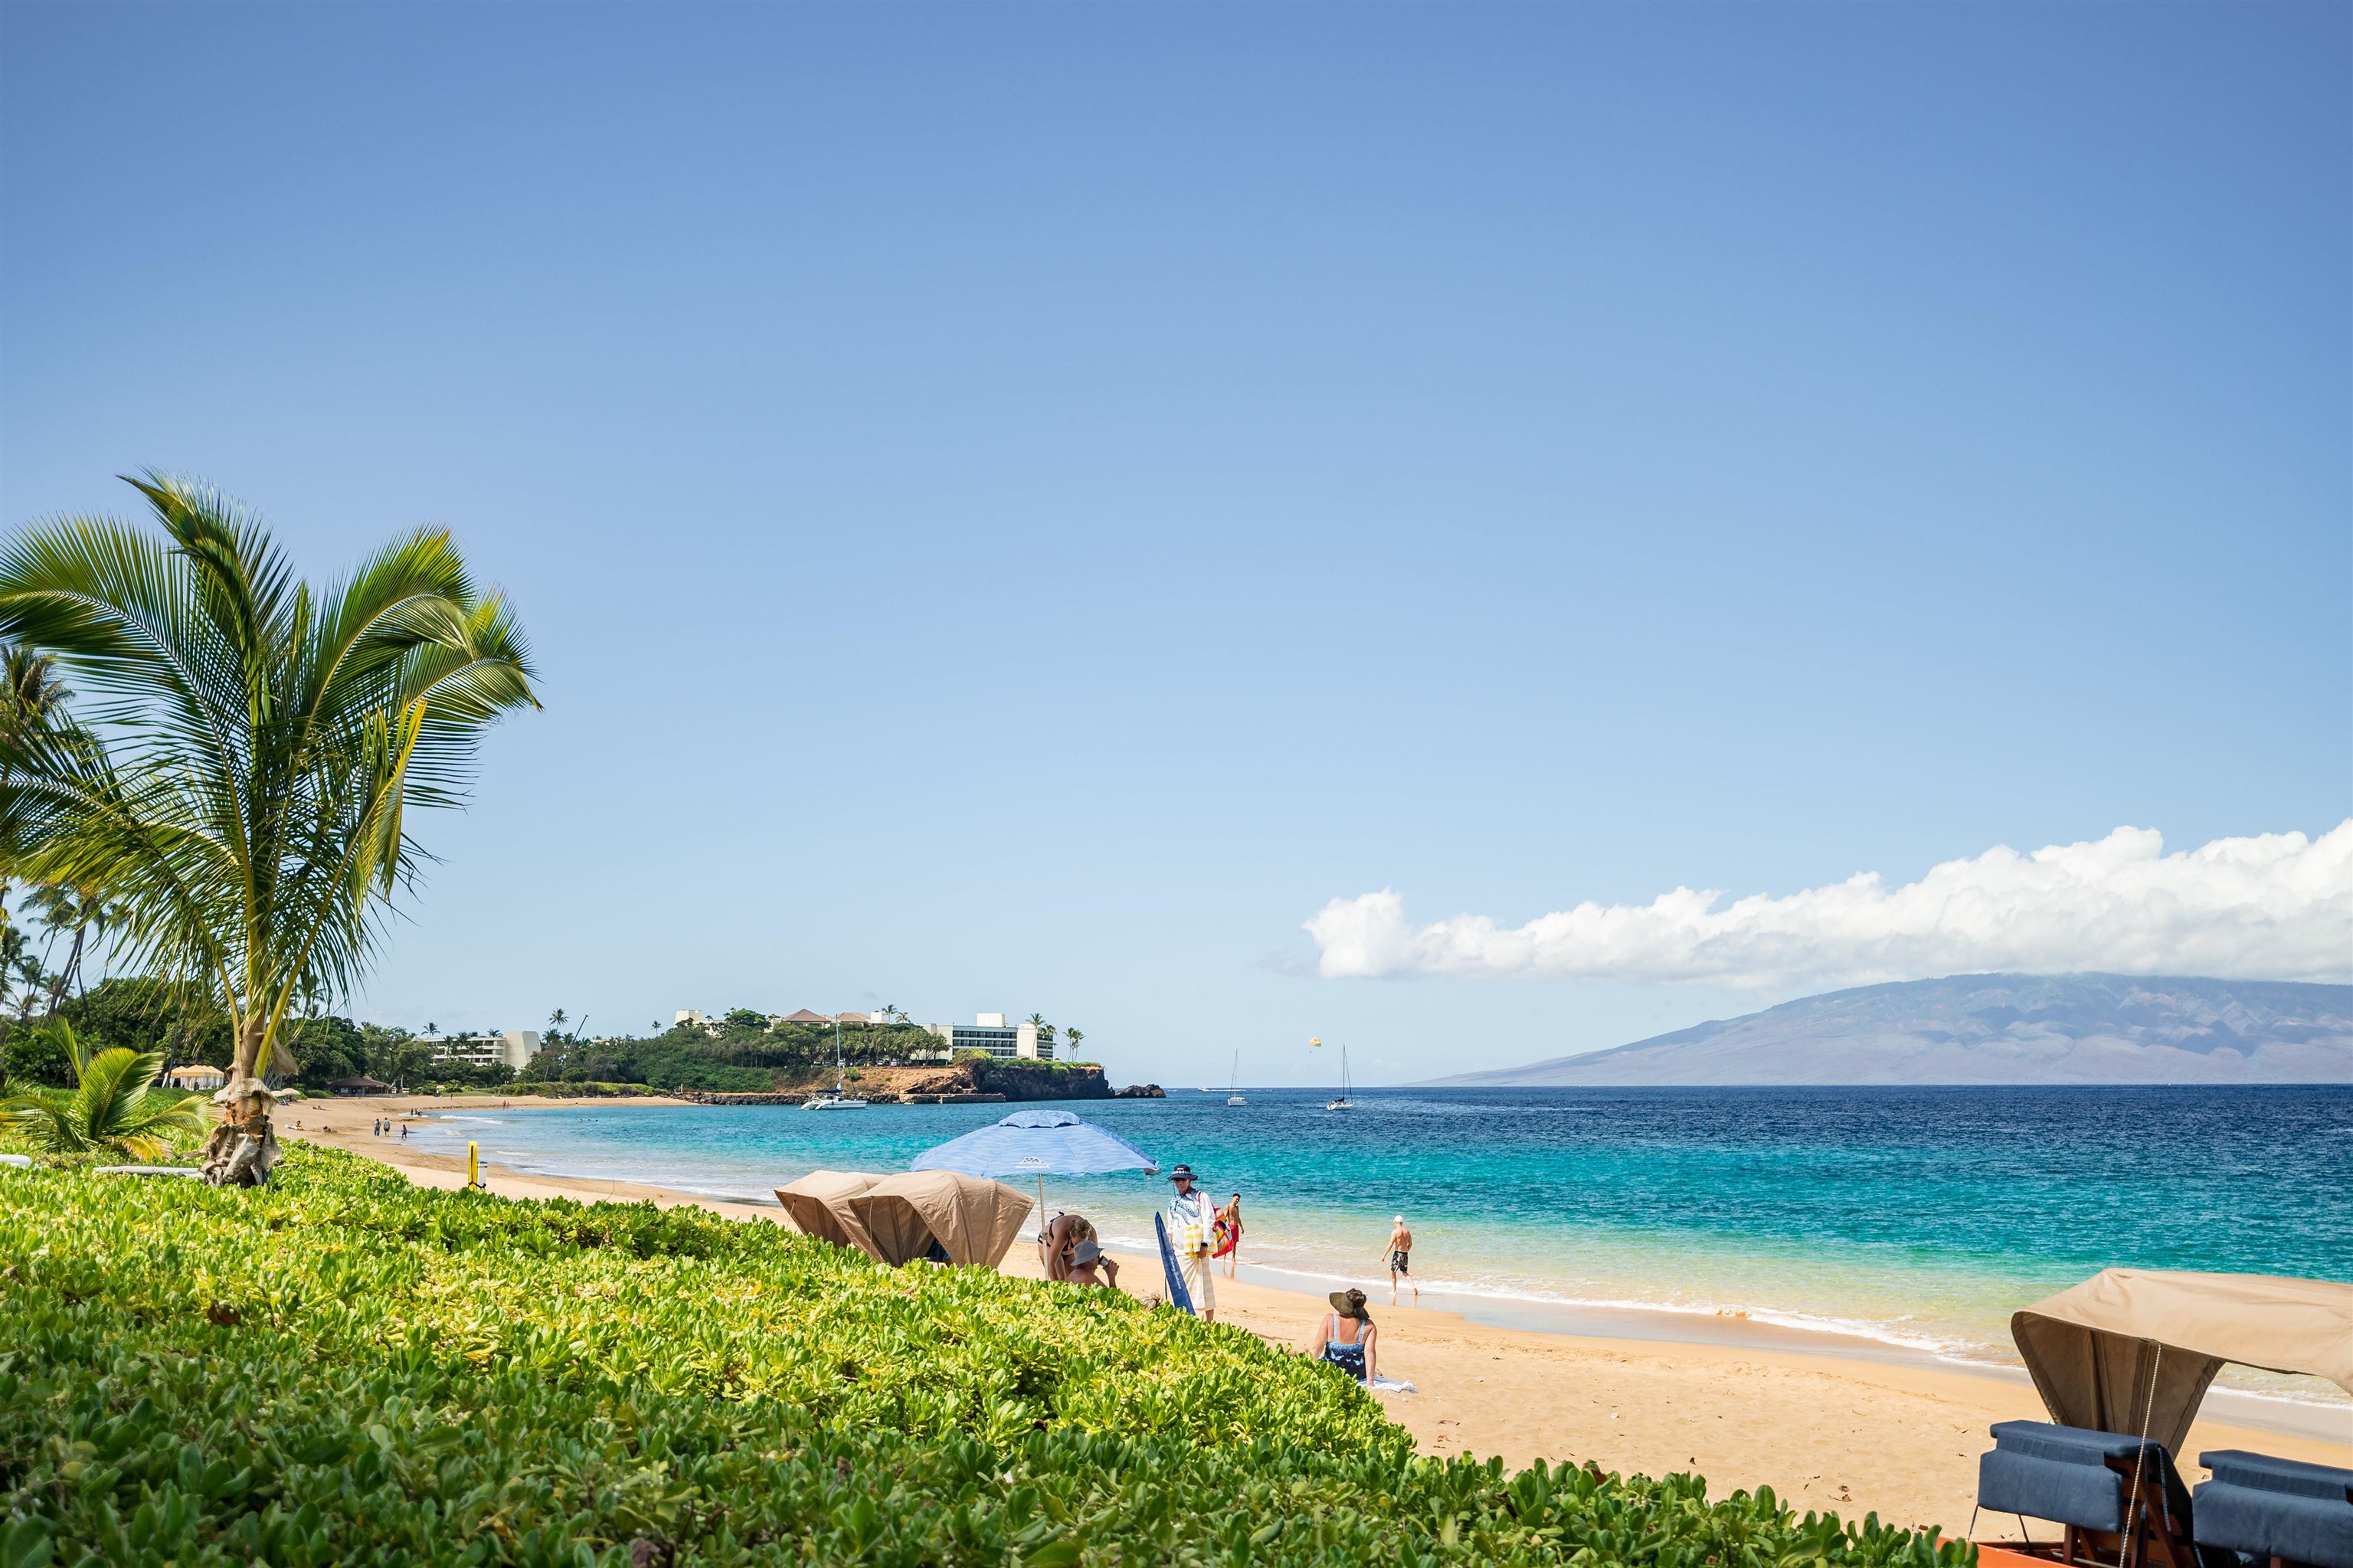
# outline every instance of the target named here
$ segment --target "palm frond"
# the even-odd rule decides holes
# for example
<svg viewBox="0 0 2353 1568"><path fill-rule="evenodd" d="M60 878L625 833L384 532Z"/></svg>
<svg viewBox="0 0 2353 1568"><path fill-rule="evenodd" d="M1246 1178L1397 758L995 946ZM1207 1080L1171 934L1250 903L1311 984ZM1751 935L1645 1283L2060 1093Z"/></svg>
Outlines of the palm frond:
<svg viewBox="0 0 2353 1568"><path fill-rule="evenodd" d="M292 997L348 994L372 958L393 895L412 880L424 853L410 836L409 809L463 800L482 731L511 710L538 706L527 647L504 596L480 593L447 530L419 529L386 544L343 581L318 593L299 581L260 521L209 487L151 472L131 481L147 500L162 536L104 519L62 517L25 528L0 548L0 638L54 657L104 702L86 717L14 736L0 725L0 872L100 889L127 911L114 927L125 957L214 991L238 1032L240 1071L261 1071Z"/></svg>

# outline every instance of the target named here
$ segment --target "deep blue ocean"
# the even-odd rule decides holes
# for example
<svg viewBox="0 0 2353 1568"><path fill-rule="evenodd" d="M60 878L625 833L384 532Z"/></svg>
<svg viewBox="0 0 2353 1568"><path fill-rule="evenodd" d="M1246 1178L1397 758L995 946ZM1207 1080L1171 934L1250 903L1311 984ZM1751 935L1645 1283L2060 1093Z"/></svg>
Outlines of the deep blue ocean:
<svg viewBox="0 0 2353 1568"><path fill-rule="evenodd" d="M1248 1107L1186 1089L1163 1101L1073 1102L1066 1107L1124 1136L1167 1165L1189 1161L1216 1197L1243 1194L1245 1277L1303 1287L1352 1281L1386 1293L1382 1250L1393 1214L1409 1218L1425 1299L1487 1319L1620 1334L1663 1323L1678 1338L1735 1324L1851 1335L1882 1346L1968 1361L2007 1361L2009 1312L2112 1265L2353 1279L2353 1086L2313 1087L2052 1087L1357 1090L1353 1111L1326 1111L1327 1090L1246 1089ZM889 1107L821 1116L774 1107L666 1107L586 1104L577 1108L470 1112L440 1118L421 1135L432 1150L479 1142L484 1159L527 1171L659 1183L704 1193L772 1202L771 1188L816 1168L899 1171L920 1150L997 1118L1014 1107ZM1083 1208L1117 1242L1143 1247L1166 1182L1142 1174L1048 1183L1048 1208ZM2308 1396L2321 1390L2253 1375L2240 1386Z"/></svg>

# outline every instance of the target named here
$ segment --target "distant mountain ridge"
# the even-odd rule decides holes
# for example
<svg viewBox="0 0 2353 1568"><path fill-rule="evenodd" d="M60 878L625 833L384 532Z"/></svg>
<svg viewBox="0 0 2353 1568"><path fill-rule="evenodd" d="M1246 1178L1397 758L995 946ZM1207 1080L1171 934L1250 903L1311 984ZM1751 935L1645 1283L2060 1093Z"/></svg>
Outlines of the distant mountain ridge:
<svg viewBox="0 0 2353 1568"><path fill-rule="evenodd" d="M1877 985L1821 994L1599 1052L1434 1080L1447 1086L2316 1083L2353 1082L2353 985L2088 974L2049 976L1987 974Z"/></svg>

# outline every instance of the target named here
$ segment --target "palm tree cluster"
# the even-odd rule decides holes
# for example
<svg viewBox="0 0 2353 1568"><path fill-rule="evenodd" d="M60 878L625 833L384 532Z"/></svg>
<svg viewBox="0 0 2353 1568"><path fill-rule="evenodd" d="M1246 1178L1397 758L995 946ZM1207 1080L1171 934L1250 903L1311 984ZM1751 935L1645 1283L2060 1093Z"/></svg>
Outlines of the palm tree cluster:
<svg viewBox="0 0 2353 1568"><path fill-rule="evenodd" d="M319 589L302 582L258 518L211 489L152 472L132 481L151 512L152 530L101 517L61 516L25 527L0 547L0 641L73 678L95 705L60 713L54 687L0 694L0 874L101 901L118 949L135 967L204 992L231 1021L234 1056L205 1165L213 1180L261 1181L276 1155L264 1072L289 1067L288 1021L350 991L375 954L394 895L412 883L423 855L409 832L409 810L462 800L480 733L510 710L537 707L527 649L504 597L478 588L447 530L421 528L385 545L343 581ZM30 700L41 722L23 722Z"/></svg>

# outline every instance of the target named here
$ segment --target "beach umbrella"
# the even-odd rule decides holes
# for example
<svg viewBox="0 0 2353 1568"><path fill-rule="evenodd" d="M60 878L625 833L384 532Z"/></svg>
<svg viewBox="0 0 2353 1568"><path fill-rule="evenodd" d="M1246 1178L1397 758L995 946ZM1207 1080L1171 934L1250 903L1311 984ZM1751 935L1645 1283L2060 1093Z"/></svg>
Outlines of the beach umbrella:
<svg viewBox="0 0 2353 1568"><path fill-rule="evenodd" d="M910 1163L914 1171L946 1170L983 1178L1029 1175L1037 1177L1040 1222L1044 1219L1043 1179L1046 1174L1092 1175L1134 1170L1157 1171L1159 1162L1123 1139L1062 1110L1029 1109L1013 1113L996 1123L925 1150Z"/></svg>

